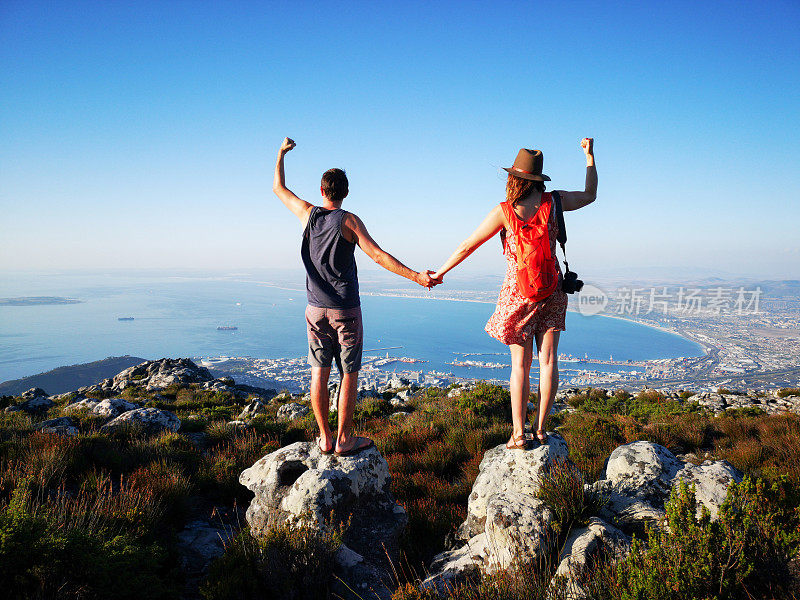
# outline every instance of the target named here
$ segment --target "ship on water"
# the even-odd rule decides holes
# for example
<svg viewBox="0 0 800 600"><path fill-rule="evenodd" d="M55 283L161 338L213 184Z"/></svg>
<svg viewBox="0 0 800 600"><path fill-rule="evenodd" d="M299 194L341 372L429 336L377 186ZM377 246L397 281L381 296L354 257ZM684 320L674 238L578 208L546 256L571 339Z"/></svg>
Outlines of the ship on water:
<svg viewBox="0 0 800 600"><path fill-rule="evenodd" d="M134 317L130 316L128 317L118 317L118 321L133 321L134 319Z"/></svg>
<svg viewBox="0 0 800 600"><path fill-rule="evenodd" d="M223 331L234 330L238 330L238 327L236 326L219 326L218 325L217 330Z"/></svg>

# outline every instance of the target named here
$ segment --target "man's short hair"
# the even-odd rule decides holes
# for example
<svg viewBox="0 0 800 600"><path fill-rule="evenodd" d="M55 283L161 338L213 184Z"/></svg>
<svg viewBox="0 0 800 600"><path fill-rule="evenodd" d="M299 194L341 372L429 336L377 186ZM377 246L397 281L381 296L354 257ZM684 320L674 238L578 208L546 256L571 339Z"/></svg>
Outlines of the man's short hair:
<svg viewBox="0 0 800 600"><path fill-rule="evenodd" d="M338 202L342 200L348 195L349 189L348 179L344 170L337 168L328 169L322 176L321 183L322 192L327 199L332 202Z"/></svg>

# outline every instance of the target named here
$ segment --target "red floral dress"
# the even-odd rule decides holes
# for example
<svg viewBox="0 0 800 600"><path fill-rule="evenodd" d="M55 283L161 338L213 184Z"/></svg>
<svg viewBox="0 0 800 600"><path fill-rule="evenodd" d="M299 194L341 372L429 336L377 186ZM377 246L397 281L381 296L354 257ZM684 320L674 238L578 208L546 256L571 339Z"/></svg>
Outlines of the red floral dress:
<svg viewBox="0 0 800 600"><path fill-rule="evenodd" d="M507 269L504 281L499 294L496 309L485 326L486 333L507 345L514 344L522 345L533 334L553 330L565 331L565 319L568 300L566 293L562 290L559 284L555 292L546 298L537 302L532 301L519 293L517 283L517 268L515 258L517 240L512 231L506 230L506 247L504 251L507 258ZM548 232L552 253L555 258L558 229L556 212L553 206L548 223ZM560 281L562 272L557 257L556 266Z"/></svg>

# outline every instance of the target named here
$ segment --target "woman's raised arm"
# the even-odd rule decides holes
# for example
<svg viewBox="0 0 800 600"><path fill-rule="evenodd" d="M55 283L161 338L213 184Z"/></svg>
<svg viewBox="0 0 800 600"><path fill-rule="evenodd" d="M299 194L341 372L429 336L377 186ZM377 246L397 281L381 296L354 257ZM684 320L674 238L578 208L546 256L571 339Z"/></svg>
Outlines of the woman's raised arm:
<svg viewBox="0 0 800 600"><path fill-rule="evenodd" d="M583 192L575 191L576 192L560 191L560 195L562 204L562 210L567 211L576 210L589 204L596 199L597 189L597 174L593 152L593 138L585 138L581 140L581 146L586 156L587 166L586 172L585 189Z"/></svg>
<svg viewBox="0 0 800 600"><path fill-rule="evenodd" d="M445 274L462 262L480 246L499 232L504 227L503 212L501 206L497 205L487 216L474 232L463 242L458 247L450 257L431 278L440 282Z"/></svg>

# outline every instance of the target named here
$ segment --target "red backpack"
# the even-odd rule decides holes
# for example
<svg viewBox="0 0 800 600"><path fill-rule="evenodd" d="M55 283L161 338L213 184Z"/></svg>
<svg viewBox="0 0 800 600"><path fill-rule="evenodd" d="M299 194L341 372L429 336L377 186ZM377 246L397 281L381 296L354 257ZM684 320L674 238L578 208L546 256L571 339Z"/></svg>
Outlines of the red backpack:
<svg viewBox="0 0 800 600"><path fill-rule="evenodd" d="M552 253L548 230L548 223L553 205L551 193L544 193L539 208L533 217L526 222L517 216L510 202L503 202L501 205L517 241L516 248L517 280L519 292L524 296L534 301L542 300L552 294L557 288L559 281L555 258ZM506 248L504 241L504 253Z"/></svg>

